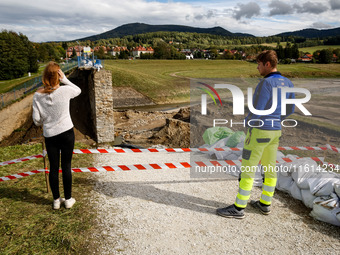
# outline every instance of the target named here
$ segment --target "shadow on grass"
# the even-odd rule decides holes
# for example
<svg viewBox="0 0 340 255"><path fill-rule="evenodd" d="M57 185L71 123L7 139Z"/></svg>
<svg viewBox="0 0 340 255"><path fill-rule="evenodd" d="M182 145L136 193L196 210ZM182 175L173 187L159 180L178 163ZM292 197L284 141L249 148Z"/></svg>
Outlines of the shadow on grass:
<svg viewBox="0 0 340 255"><path fill-rule="evenodd" d="M0 187L0 200L4 198L7 198L12 200L15 201L29 202L30 203L44 205L51 204L51 200L47 199L40 195L35 195L30 192L29 189L25 188L7 187Z"/></svg>

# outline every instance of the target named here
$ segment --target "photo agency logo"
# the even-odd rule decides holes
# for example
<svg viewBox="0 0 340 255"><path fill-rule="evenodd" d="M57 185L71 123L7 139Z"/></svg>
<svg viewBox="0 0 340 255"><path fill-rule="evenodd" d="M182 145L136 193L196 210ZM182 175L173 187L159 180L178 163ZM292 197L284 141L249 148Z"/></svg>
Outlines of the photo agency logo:
<svg viewBox="0 0 340 255"><path fill-rule="evenodd" d="M295 107L295 110L298 109L306 116L312 116L312 115L303 104L308 103L311 98L311 94L309 90L304 88L287 87L283 82L282 85L272 88L272 94L267 98L268 102L264 108L265 109L256 109L257 101L264 99L259 94L262 92L256 91L256 96L253 96L253 88L249 87L247 89L247 104L251 118L246 119L242 122L236 122L231 119L213 119L213 128L217 125L230 125L231 128L234 125L240 125L259 128L269 123L272 127L279 121L283 127L296 127L299 123L293 119L287 119L284 117L288 114L287 109L291 109ZM232 95L232 103L233 109L232 113L234 116L241 115L245 115L245 96L242 90L238 86L229 84L214 84L214 87L205 83L200 82L198 83L205 86L206 88L197 87L204 92L201 96L201 115L208 115L208 94L213 101L215 105L218 105L212 93L206 89L209 88L217 97L222 107L223 105L220 95L221 93L226 94L222 92L219 94L216 89L219 89ZM277 112L278 106L281 110L280 119L271 117ZM290 97L287 95L295 95ZM295 97L299 94L298 98Z"/></svg>

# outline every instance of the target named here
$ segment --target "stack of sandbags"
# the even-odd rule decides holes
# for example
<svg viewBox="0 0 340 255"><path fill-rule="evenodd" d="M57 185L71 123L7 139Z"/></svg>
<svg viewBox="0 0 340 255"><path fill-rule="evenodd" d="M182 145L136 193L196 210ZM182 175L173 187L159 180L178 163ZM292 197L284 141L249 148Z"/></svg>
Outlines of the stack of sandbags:
<svg viewBox="0 0 340 255"><path fill-rule="evenodd" d="M278 174L277 189L288 193L294 198L302 201L308 207L313 209L310 215L319 220L327 222L340 227L340 206L339 208L340 201L339 196L340 176L334 173L321 170L313 159L303 159L293 159L293 163L287 163L281 164L287 168L283 168ZM289 172L285 170L289 168Z"/></svg>

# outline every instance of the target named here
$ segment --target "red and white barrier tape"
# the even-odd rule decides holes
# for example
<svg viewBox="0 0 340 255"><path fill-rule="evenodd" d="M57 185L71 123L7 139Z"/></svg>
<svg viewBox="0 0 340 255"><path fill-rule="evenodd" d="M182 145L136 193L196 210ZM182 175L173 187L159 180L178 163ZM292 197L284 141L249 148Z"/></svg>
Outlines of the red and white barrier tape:
<svg viewBox="0 0 340 255"><path fill-rule="evenodd" d="M109 166L98 167L80 168L73 168L71 172L102 172L121 171L144 170L170 169L188 168L198 166L202 167L207 166L241 166L242 160L217 160L215 161L198 161L191 164L187 162L175 163L166 163L144 164L125 165ZM41 170L36 170L28 172L11 175L0 177L0 182L5 181L16 179L29 176L35 174L43 172L50 172L44 169L39 169ZM278 163L290 163L294 161L289 158L282 158L276 161ZM308 158L309 159L313 159L314 161L322 163L321 159L316 157Z"/></svg>
<svg viewBox="0 0 340 255"><path fill-rule="evenodd" d="M146 149L78 149L74 150L73 154L99 154L104 153L102 154L115 153L146 153L169 152L210 152L208 151L214 152L219 151L217 152L226 151L242 151L244 148L233 148L226 147L222 148L214 148L210 149L206 148L172 148L158 149L154 148ZM283 151L295 150L296 151L321 151L332 150L339 153L340 149L334 146L328 145L325 147L318 147L300 146L282 147L278 147L278 150Z"/></svg>
<svg viewBox="0 0 340 255"><path fill-rule="evenodd" d="M340 148L338 148L334 146L328 144L328 145L325 146L330 150L333 150L335 152L340 153Z"/></svg>
<svg viewBox="0 0 340 255"><path fill-rule="evenodd" d="M27 172L15 174L2 177L0 177L0 182L5 181L13 180L14 179L18 179L24 177L30 176L38 173L45 172L47 171L43 169L39 170L35 170Z"/></svg>
<svg viewBox="0 0 340 255"><path fill-rule="evenodd" d="M118 153L116 154L125 153L146 153L169 152L208 152L237 151L242 151L244 148L232 148L227 147L223 148L215 148L211 149L203 148L174 148L156 149L152 148L146 149L78 149L74 150L73 154L103 154ZM302 146L282 147L278 147L278 150L283 151L287 151L291 150L298 151L322 151L331 150L338 153L340 152L340 148L336 148L335 146L328 145L325 147L314 147ZM44 150L44 154L37 155L8 161L4 162L0 162L0 167L3 166L13 164L30 160L38 158L42 158L46 153Z"/></svg>
<svg viewBox="0 0 340 255"><path fill-rule="evenodd" d="M10 161L0 162L0 166L9 165L22 162L28 161L33 159L42 158L43 158L43 155L41 154L39 155L29 156L27 157L11 160Z"/></svg>

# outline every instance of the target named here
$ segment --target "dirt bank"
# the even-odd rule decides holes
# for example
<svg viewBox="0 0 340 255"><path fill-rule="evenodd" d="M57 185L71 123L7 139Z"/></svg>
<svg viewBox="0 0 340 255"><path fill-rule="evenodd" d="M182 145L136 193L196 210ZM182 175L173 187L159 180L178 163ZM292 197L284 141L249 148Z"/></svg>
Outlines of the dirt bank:
<svg viewBox="0 0 340 255"><path fill-rule="evenodd" d="M31 115L32 107L33 94L26 97L22 100L14 103L8 106L0 111L0 141L1 141L6 137L10 136L14 129L15 130L20 129Z"/></svg>

